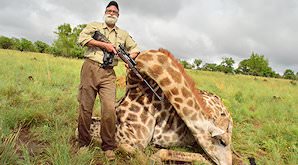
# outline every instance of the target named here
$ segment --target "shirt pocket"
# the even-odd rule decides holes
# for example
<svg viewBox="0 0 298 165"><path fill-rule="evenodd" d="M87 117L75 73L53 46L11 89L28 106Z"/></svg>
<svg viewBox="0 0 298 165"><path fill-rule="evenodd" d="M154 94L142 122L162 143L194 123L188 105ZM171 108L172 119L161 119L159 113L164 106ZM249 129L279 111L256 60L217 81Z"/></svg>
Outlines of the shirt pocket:
<svg viewBox="0 0 298 165"><path fill-rule="evenodd" d="M117 46L121 45L120 44L124 45L125 43L124 37L118 37L117 40Z"/></svg>

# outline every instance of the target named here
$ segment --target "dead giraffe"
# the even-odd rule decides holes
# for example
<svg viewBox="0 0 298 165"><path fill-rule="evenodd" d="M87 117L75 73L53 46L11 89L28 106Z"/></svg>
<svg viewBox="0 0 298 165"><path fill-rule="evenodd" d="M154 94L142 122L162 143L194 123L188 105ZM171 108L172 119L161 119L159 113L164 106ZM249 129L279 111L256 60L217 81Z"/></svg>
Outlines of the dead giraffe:
<svg viewBox="0 0 298 165"><path fill-rule="evenodd" d="M144 77L164 100L160 101L152 93L147 86L142 83L131 71L127 76L127 87L125 96L120 100L116 108L117 116L117 124L116 139L119 144L124 144L136 148L143 149L151 142L156 145L163 147L192 145L196 143L203 149L205 153L215 164L228 165L232 164L231 138L232 134L232 119L219 97L196 89L193 81L185 72L183 68L175 58L167 51L163 49L151 50L142 52L136 59L137 67ZM100 126L96 126L97 132ZM206 162L203 157L201 161Z"/></svg>

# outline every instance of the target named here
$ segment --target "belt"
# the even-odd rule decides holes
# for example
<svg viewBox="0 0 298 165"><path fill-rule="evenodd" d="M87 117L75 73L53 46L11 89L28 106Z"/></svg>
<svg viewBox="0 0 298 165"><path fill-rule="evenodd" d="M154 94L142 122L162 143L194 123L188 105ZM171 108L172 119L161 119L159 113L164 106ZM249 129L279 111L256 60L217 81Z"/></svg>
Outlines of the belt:
<svg viewBox="0 0 298 165"><path fill-rule="evenodd" d="M108 66L102 67L104 66L100 63L96 61L86 58L85 61L92 63L92 64L104 69L113 69L113 66Z"/></svg>

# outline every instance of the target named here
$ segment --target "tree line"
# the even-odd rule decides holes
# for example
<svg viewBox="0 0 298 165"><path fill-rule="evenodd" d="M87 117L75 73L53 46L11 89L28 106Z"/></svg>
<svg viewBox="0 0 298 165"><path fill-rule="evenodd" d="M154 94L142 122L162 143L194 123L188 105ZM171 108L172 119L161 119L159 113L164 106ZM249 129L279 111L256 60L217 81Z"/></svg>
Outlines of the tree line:
<svg viewBox="0 0 298 165"><path fill-rule="evenodd" d="M3 36L0 36L0 48L5 49L12 49L21 51L25 51L45 53L49 53L58 56L68 57L75 58L83 58L85 49L76 43L80 32L86 27L86 24L78 25L76 27L72 28L70 24L65 23L57 27L56 31L53 32L57 35L57 39L55 39L51 45L48 44L42 41L38 41L32 42L24 38L19 39L17 38L11 38ZM282 78L294 80L298 80L298 72L295 73L292 69L286 69L282 75L280 75L274 71L269 65L268 60L262 55L252 52L250 58L240 61L237 68L234 68L235 61L230 57L226 57L222 58L222 62L220 64L210 63L205 63L204 65L202 59L195 59L193 63L188 62L185 60L180 60L181 64L187 69L195 69L199 70L212 71L223 72L229 74L239 74L268 77Z"/></svg>
<svg viewBox="0 0 298 165"><path fill-rule="evenodd" d="M52 54L56 56L60 56L76 58L83 58L83 56L85 49L79 45L78 46L77 41L79 34L83 29L83 28L87 26L85 24L79 25L73 28L72 28L70 24L65 24L58 26L57 30L53 32L57 35L57 39L55 39L51 45L48 44L42 41L31 42L31 41L24 38L19 39L17 38L11 38L4 36L0 36L0 48L5 49L12 49L22 51L37 52L44 53L48 53Z"/></svg>
<svg viewBox="0 0 298 165"><path fill-rule="evenodd" d="M281 75L275 72L269 65L269 63L267 59L262 55L252 52L249 58L244 60L240 61L237 68L232 67L235 63L235 61L230 57L226 57L222 58L222 62L220 64L210 63L206 63L203 65L201 59L195 59L192 63L185 61L187 60L182 60L180 61L184 68L189 69L193 69L209 71L223 72L229 74L239 74L257 76L265 77L280 78L295 80L298 80L298 72L295 73L294 71L290 69L286 69L283 74L284 75Z"/></svg>

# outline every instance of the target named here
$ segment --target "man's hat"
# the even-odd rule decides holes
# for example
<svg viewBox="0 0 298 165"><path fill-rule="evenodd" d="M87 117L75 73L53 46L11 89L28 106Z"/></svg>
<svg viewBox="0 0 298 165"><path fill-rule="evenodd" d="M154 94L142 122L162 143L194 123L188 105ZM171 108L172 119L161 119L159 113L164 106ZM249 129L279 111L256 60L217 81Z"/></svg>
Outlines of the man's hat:
<svg viewBox="0 0 298 165"><path fill-rule="evenodd" d="M119 11L118 3L116 1L113 1L109 2L109 3L106 8L110 7L111 6L115 6Z"/></svg>

